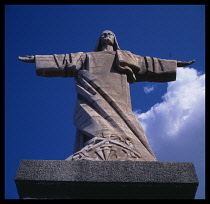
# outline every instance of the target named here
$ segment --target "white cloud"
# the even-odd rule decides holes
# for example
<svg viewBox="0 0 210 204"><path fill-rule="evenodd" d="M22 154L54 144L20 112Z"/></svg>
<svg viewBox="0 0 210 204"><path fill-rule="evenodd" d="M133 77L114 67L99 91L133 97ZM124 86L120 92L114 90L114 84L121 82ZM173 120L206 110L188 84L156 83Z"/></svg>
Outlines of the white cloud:
<svg viewBox="0 0 210 204"><path fill-rule="evenodd" d="M154 90L154 86L153 85L151 86L145 86L144 88L144 92L147 94Z"/></svg>
<svg viewBox="0 0 210 204"><path fill-rule="evenodd" d="M146 133L147 137L152 148L159 161L166 161L193 162L197 171L199 182L198 196L204 196L204 191L199 189L205 189L205 74L199 74L194 68L177 68L177 80L168 83L167 92L162 97L162 102L156 104L144 113L134 112Z"/></svg>
<svg viewBox="0 0 210 204"><path fill-rule="evenodd" d="M145 130L145 131L149 133L153 131L162 133L160 134L169 137L179 137L179 133L190 121L194 123L198 122L199 123L203 116L204 120L205 98L205 74L199 75L195 69L191 68L178 68L177 71L177 80L169 83L168 82L167 93L162 96L163 101L154 105L151 109L144 113L140 114L136 113L137 118L138 118Z"/></svg>

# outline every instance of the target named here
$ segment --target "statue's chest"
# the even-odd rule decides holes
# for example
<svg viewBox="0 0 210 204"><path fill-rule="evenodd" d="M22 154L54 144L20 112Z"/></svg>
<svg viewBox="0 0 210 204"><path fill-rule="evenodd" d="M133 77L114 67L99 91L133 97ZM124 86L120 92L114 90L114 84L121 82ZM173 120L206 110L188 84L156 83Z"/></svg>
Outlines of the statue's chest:
<svg viewBox="0 0 210 204"><path fill-rule="evenodd" d="M127 81L127 75L124 73L118 71L116 65L116 61L115 56L116 52L90 52L92 53L87 53L85 62L85 69L95 76L98 81L99 86L100 84L100 88L104 89L111 97L117 101L121 100L120 101L125 103L127 107L130 107L130 94L129 85Z"/></svg>
<svg viewBox="0 0 210 204"><path fill-rule="evenodd" d="M101 76L105 77L107 76L111 77L110 74L115 72L115 73L117 72L116 68L115 57L115 52L110 53L108 52L91 52L93 53L88 53L86 57L86 69L91 73L99 77Z"/></svg>

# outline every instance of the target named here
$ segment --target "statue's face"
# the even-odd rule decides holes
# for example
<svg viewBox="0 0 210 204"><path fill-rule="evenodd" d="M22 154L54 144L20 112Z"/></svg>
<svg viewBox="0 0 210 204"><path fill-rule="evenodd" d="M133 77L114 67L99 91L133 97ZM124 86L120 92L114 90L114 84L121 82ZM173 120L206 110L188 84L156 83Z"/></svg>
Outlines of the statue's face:
<svg viewBox="0 0 210 204"><path fill-rule="evenodd" d="M114 34L110 31L106 30L105 32L104 30L101 36L101 43L102 45L106 44L110 45L114 45Z"/></svg>

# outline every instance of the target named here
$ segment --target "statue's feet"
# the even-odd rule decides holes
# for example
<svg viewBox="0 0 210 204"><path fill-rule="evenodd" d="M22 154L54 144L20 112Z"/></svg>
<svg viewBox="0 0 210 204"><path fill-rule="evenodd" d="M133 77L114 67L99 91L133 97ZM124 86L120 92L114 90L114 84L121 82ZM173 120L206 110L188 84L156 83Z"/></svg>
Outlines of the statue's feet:
<svg viewBox="0 0 210 204"><path fill-rule="evenodd" d="M30 56L20 57L19 55L18 59L24 62L31 63L35 63L35 56Z"/></svg>
<svg viewBox="0 0 210 204"><path fill-rule="evenodd" d="M138 152L136 150L134 146L132 141L127 138L126 139L116 135L113 134L107 137L95 137L90 140L86 143L85 144L86 146L66 159L67 160L82 160L103 161L123 161L127 160L132 161L156 161L156 159L150 156L148 157L143 158L143 156Z"/></svg>

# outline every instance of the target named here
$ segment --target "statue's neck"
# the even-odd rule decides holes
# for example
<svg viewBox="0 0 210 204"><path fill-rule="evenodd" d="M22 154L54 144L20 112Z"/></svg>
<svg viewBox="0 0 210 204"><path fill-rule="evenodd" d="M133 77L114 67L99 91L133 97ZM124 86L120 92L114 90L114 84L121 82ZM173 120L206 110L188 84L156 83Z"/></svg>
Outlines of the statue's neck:
<svg viewBox="0 0 210 204"><path fill-rule="evenodd" d="M113 51L113 46L111 45L105 44L103 45L101 50L104 51Z"/></svg>

